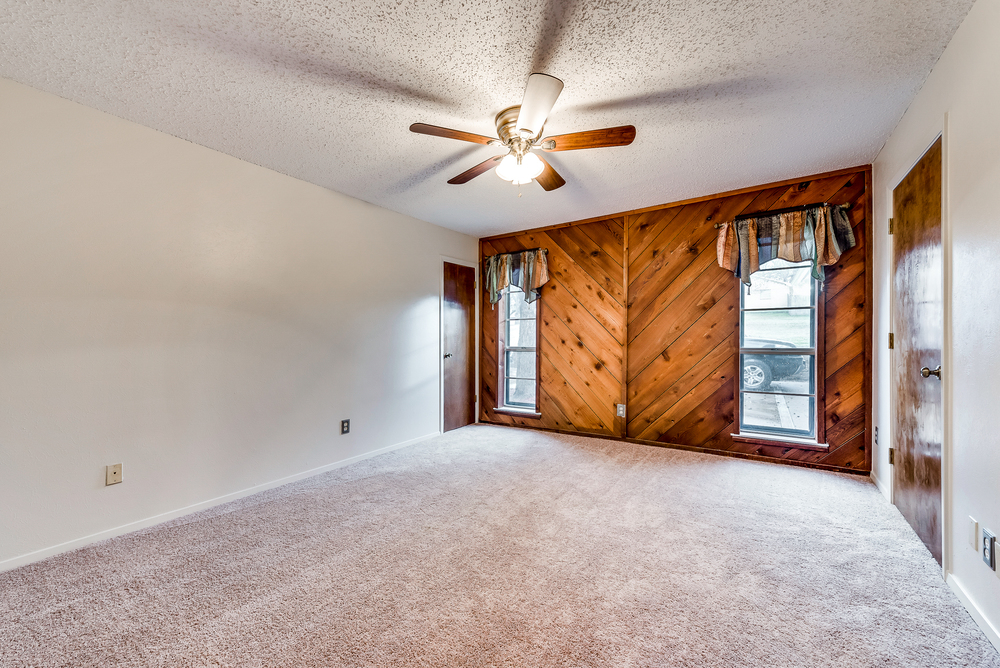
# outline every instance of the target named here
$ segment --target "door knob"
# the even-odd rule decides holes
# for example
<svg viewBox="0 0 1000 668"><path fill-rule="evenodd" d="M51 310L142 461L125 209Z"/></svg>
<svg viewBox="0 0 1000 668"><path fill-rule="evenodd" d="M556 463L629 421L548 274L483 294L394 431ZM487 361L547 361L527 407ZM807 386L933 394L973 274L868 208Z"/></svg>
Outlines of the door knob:
<svg viewBox="0 0 1000 668"><path fill-rule="evenodd" d="M936 376L940 381L941 377L941 365L938 365L933 371L927 367L923 367L921 370L921 374L925 379L932 375Z"/></svg>
<svg viewBox="0 0 1000 668"><path fill-rule="evenodd" d="M448 353L444 355L444 357L445 359L450 358L454 355L452 353Z"/></svg>

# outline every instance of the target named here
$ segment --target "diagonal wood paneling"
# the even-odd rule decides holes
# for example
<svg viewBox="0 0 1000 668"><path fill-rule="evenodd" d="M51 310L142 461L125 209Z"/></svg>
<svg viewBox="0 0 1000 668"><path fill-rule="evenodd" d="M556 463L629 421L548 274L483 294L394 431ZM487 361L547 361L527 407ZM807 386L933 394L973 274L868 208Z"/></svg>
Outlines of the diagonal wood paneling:
<svg viewBox="0 0 1000 668"><path fill-rule="evenodd" d="M719 281L712 248L712 263L692 262L691 268L700 270L689 282L684 275L662 291L664 307L649 316L649 323L630 340L628 378L631 383L676 339L697 330L701 316L715 307L718 303L737 291L733 281ZM684 318L670 317L677 314L685 314ZM636 325L630 332L638 329Z"/></svg>
<svg viewBox="0 0 1000 668"><path fill-rule="evenodd" d="M735 330L734 321L738 323L739 293L732 285L723 298L698 317L680 317L681 322L691 324L675 340L665 341L666 346L642 371L629 380L628 390L630 422L641 414L666 389L666 385L681 376L719 345L727 345L730 354L737 353L732 335ZM629 436L635 436L630 430ZM670 317L665 313L664 318Z"/></svg>
<svg viewBox="0 0 1000 668"><path fill-rule="evenodd" d="M695 388L706 378L718 373L732 375L736 364L735 357L738 345L735 333L731 333L727 338L711 349L687 371L683 373L677 372L668 378L677 378L672 384L660 393L650 397L647 404L630 419L634 437L649 440L655 440L659 434L656 430L656 426L668 409L676 406L682 400L695 394Z"/></svg>
<svg viewBox="0 0 1000 668"><path fill-rule="evenodd" d="M718 200L683 206L680 211L646 249L637 253L630 253L629 268L630 283L629 290L629 323L651 305L658 295L675 280L705 248L714 248L717 236L714 224L720 220L730 219L745 209L754 198L751 193Z"/></svg>
<svg viewBox="0 0 1000 668"><path fill-rule="evenodd" d="M484 421L618 436L621 432L620 419L616 417L615 405L621 402L623 375L623 347L625 332L625 288L623 281L624 219L620 217L588 224L544 231L511 235L482 241L482 256L540 247L548 249L550 281L541 289L539 333L540 377L539 418L512 415L496 410L497 364L497 315L487 302L483 306L482 367L483 397L481 414Z"/></svg>
<svg viewBox="0 0 1000 668"><path fill-rule="evenodd" d="M548 247L551 279L542 291L540 334L540 419L508 415L496 411L496 314L485 304L482 319L482 417L484 421L599 434L804 464L862 471L870 469L870 306L865 302L870 290L870 255L867 247L869 170L858 169L736 192L604 219L483 239L482 256L534 247ZM819 202L852 203L850 215L858 245L828 269L822 298L825 320L825 423L828 451L734 442L738 344L739 297L738 280L715 265L716 223L747 212ZM627 423L616 417L614 406L626 401Z"/></svg>
<svg viewBox="0 0 1000 668"><path fill-rule="evenodd" d="M631 248L629 258L627 383L628 411L627 435L632 438L835 466L865 464L852 449L849 456L841 449L864 431L865 399L865 245L866 180L864 172L844 174L684 205L657 215L643 214L641 223L627 216L630 231L642 224L642 241ZM739 291L735 278L715 265L713 221L727 220L741 213L824 201L852 204L851 217L859 244L828 269L824 297L827 368L824 378L826 397L825 423L829 451L735 443L731 437L737 399L737 337L739 321Z"/></svg>

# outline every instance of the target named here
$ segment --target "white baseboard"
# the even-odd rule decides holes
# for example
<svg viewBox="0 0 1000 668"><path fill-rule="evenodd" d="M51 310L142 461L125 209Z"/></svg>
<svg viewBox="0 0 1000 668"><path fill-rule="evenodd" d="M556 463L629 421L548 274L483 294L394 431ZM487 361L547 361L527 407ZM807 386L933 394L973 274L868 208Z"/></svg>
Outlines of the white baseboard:
<svg viewBox="0 0 1000 668"><path fill-rule="evenodd" d="M883 495L887 501L892 502L891 493L887 485L884 484L882 480L875 475L874 471L871 472L870 477L873 481L878 489Z"/></svg>
<svg viewBox="0 0 1000 668"><path fill-rule="evenodd" d="M946 581L977 624L997 650L1000 652L1000 629L993 625L976 605L966 591L961 583L953 574L949 574Z"/></svg>
<svg viewBox="0 0 1000 668"><path fill-rule="evenodd" d="M11 558L0 562L0 572L17 568L62 553L70 551L104 540L158 524L293 482L343 467L369 458L406 447L440 435L441 431L429 434L348 458L272 481L147 518Z"/></svg>

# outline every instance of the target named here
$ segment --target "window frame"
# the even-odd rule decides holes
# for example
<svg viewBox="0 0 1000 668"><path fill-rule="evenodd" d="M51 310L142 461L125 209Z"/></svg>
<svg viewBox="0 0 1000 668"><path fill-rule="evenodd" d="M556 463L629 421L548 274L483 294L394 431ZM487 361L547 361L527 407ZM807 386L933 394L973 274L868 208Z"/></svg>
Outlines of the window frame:
<svg viewBox="0 0 1000 668"><path fill-rule="evenodd" d="M506 346L506 342L508 327L508 312L509 308L508 295L510 287L504 290L498 303L497 354L497 364L498 368L495 412L523 417L540 418L541 414L539 409L540 389L540 352L539 348L541 321L541 299L536 299L533 303L535 310L535 348L518 347L511 349ZM521 352L535 352L535 375L534 382L535 388L534 407L527 407L507 404L507 388L506 355L508 351Z"/></svg>
<svg viewBox="0 0 1000 668"><path fill-rule="evenodd" d="M740 292L735 361L736 372L734 378L735 385L734 422L735 433L730 434L735 442L763 446L789 447L801 449L828 451L829 447L826 441L826 415L825 388L826 384L825 361L825 324L826 294L823 281L812 278L814 299L812 307L814 314L814 348L807 350L814 356L815 439L780 432L742 431L743 387L743 355L748 354L798 354L794 352L776 353L771 349L746 348L742 347L744 323L744 287L737 277L738 288ZM749 309L754 312L768 309ZM761 270L771 271L777 268ZM778 392L772 394L789 394ZM804 268L810 265L800 265Z"/></svg>

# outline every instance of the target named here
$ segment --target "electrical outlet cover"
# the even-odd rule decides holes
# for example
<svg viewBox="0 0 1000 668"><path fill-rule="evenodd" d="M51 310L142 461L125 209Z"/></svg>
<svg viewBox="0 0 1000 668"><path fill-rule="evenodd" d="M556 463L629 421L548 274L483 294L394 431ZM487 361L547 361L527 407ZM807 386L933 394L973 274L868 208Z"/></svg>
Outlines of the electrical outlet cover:
<svg viewBox="0 0 1000 668"><path fill-rule="evenodd" d="M350 419L346 419L341 421L341 434L344 435L350 432Z"/></svg>
<svg viewBox="0 0 1000 668"><path fill-rule="evenodd" d="M982 531L982 556L983 560L992 570L996 571L996 536L990 531L984 528Z"/></svg>

